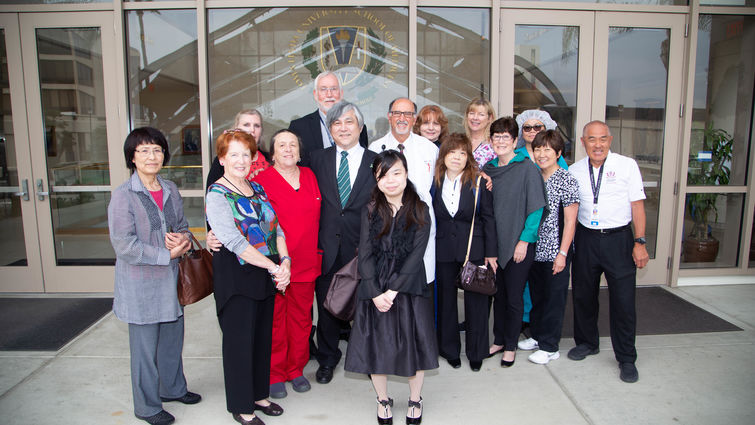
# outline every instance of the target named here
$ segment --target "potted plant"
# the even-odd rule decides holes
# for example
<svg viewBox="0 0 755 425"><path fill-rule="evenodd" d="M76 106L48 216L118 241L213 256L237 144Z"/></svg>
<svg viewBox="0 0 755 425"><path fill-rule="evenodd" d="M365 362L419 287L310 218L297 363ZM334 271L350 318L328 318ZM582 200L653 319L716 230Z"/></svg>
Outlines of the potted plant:
<svg viewBox="0 0 755 425"><path fill-rule="evenodd" d="M715 129L711 121L703 131L702 150L704 154L691 157L689 163L688 186L704 186L725 185L729 183L731 170L730 166L733 154L733 137L723 129ZM716 203L719 194L713 193L694 193L687 196L686 208L694 223L693 227L684 242L683 247L685 262L711 262L716 260L720 242L712 235L711 220L718 221L718 214Z"/></svg>

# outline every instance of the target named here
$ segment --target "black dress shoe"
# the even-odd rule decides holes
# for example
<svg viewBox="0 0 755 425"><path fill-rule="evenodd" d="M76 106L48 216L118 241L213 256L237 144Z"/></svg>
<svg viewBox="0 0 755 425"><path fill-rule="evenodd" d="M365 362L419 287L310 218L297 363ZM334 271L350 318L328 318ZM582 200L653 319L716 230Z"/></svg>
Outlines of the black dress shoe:
<svg viewBox="0 0 755 425"><path fill-rule="evenodd" d="M240 414L234 414L236 413L232 414L234 420L238 422L243 425L265 425L263 421L258 417L256 415L253 419L249 420L246 420L241 417Z"/></svg>
<svg viewBox="0 0 755 425"><path fill-rule="evenodd" d="M408 402L408 407L412 409L412 414L414 414L414 409L421 409L419 417L414 417L406 416L406 425L416 425L421 423L422 421L423 405L422 407L423 400L420 396L420 400L416 402L409 399Z"/></svg>
<svg viewBox="0 0 755 425"><path fill-rule="evenodd" d="M147 422L152 425L168 425L174 422L175 418L169 413L162 409L161 411L154 415L147 417L136 415L137 418Z"/></svg>
<svg viewBox="0 0 755 425"><path fill-rule="evenodd" d="M334 367L332 366L320 366L316 372L316 381L321 384L326 384L331 381L333 377Z"/></svg>
<svg viewBox="0 0 755 425"><path fill-rule="evenodd" d="M513 366L515 362L515 359L510 361L505 360L502 358L500 363L501 365L501 367L503 367L507 368Z"/></svg>
<svg viewBox="0 0 755 425"><path fill-rule="evenodd" d="M460 368L461 366L461 360L458 358L454 359L447 359L448 363L455 369Z"/></svg>
<svg viewBox="0 0 755 425"><path fill-rule="evenodd" d="M382 406L383 411L383 415L386 417L381 417L377 414L377 421L379 425L393 425L393 420L392 413L390 417L387 416L388 412L388 408L393 406L393 399L388 397L388 400L380 400L378 397L377 401L378 405Z"/></svg>
<svg viewBox="0 0 755 425"><path fill-rule="evenodd" d="M482 362L483 361L470 361L470 366L471 370L475 372L479 372L481 368Z"/></svg>
<svg viewBox="0 0 755 425"><path fill-rule="evenodd" d="M263 406L255 403L255 410L261 411L263 413L268 416L279 416L283 414L283 410L281 406L273 402L269 402L271 403L267 406Z"/></svg>
<svg viewBox="0 0 755 425"><path fill-rule="evenodd" d="M180 397L176 398L167 398L161 397L161 401L166 402L178 401L184 404L198 404L201 400L201 395L188 391L187 393Z"/></svg>
<svg viewBox="0 0 755 425"><path fill-rule="evenodd" d="M499 353L503 352L504 350L504 348L502 346L501 348L491 353L489 353L487 357L490 358L494 356Z"/></svg>

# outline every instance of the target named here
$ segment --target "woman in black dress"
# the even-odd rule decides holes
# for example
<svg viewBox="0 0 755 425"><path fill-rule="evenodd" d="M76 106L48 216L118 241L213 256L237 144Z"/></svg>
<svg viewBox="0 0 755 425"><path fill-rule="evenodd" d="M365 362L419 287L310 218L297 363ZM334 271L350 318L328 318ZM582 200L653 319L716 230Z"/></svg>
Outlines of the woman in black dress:
<svg viewBox="0 0 755 425"><path fill-rule="evenodd" d="M407 163L404 155L394 150L387 150L377 156L371 165L377 181L371 201L362 216L359 252L359 270L361 281L357 292L358 302L345 363L345 371L369 374L377 395L378 409L377 420L379 424L392 424L392 401L387 392L387 374L408 377L410 392L406 420L406 424L420 424L422 416L422 401L421 392L425 370L438 368L438 354L433 326L432 290L426 283L423 257L429 237L430 225L429 209L419 198L412 184L407 178Z"/></svg>

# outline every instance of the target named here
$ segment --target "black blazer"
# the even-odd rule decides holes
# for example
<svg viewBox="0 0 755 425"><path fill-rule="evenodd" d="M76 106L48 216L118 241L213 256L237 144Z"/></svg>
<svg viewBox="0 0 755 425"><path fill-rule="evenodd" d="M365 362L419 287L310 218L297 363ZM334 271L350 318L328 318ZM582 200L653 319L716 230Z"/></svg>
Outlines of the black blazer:
<svg viewBox="0 0 755 425"><path fill-rule="evenodd" d="M302 165L308 165L309 157L312 152L323 149L322 130L321 132L319 110L315 110L314 112L297 119L291 121L288 129L300 136L303 148L301 153ZM367 148L368 144L367 127L368 126L364 125L360 134L360 138L359 142L363 147Z"/></svg>
<svg viewBox="0 0 755 425"><path fill-rule="evenodd" d="M331 269L335 264L340 248L345 253L355 253L359 243L361 215L363 210L371 199L372 190L375 185L375 179L370 166L377 154L365 149L357 175L348 200L344 208L342 208L338 191L336 167L336 147L313 151L310 158L309 166L315 174L322 197L318 246L323 255L322 270L323 275L336 271Z"/></svg>
<svg viewBox="0 0 755 425"><path fill-rule="evenodd" d="M460 194L459 207L453 218L449 213L442 199L442 186L435 185L433 197L433 207L436 219L436 262L463 262L465 258L474 205L474 182L468 182L463 185ZM493 212L493 206L492 193L485 188L485 181L481 180L480 192L470 255L470 260L476 263L481 261L486 257L496 257L497 253L496 227Z"/></svg>

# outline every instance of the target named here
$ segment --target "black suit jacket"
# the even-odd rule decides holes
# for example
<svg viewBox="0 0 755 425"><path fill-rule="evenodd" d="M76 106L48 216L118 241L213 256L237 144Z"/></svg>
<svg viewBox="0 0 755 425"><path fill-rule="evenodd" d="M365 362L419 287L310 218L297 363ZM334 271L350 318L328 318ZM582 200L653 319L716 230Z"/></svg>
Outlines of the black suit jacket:
<svg viewBox="0 0 755 425"><path fill-rule="evenodd" d="M462 187L460 194L459 206L455 216L451 216L442 199L442 184L434 188L433 201L433 206L436 219L436 262L458 262L463 263L466 253L474 206L474 182L466 182ZM477 214L475 216L475 225L469 259L477 264L486 257L497 257L497 243L495 219L493 213L492 193L485 188L484 179L481 183Z"/></svg>
<svg viewBox="0 0 755 425"><path fill-rule="evenodd" d="M302 165L309 165L309 157L312 152L323 149L322 130L321 132L319 110L315 110L314 112L297 119L291 121L288 129L300 136L303 148L301 153ZM367 148L368 144L367 127L368 126L364 125L360 134L360 138L359 142L363 147Z"/></svg>
<svg viewBox="0 0 755 425"><path fill-rule="evenodd" d="M322 271L323 275L336 270L331 270L336 262L340 249L345 254L355 254L359 244L361 215L362 211L371 199L372 190L375 185L375 179L370 167L377 154L365 149L357 175L348 200L344 208L342 208L338 191L336 165L336 147L312 151L309 165L316 177L322 197L318 245L323 254Z"/></svg>

